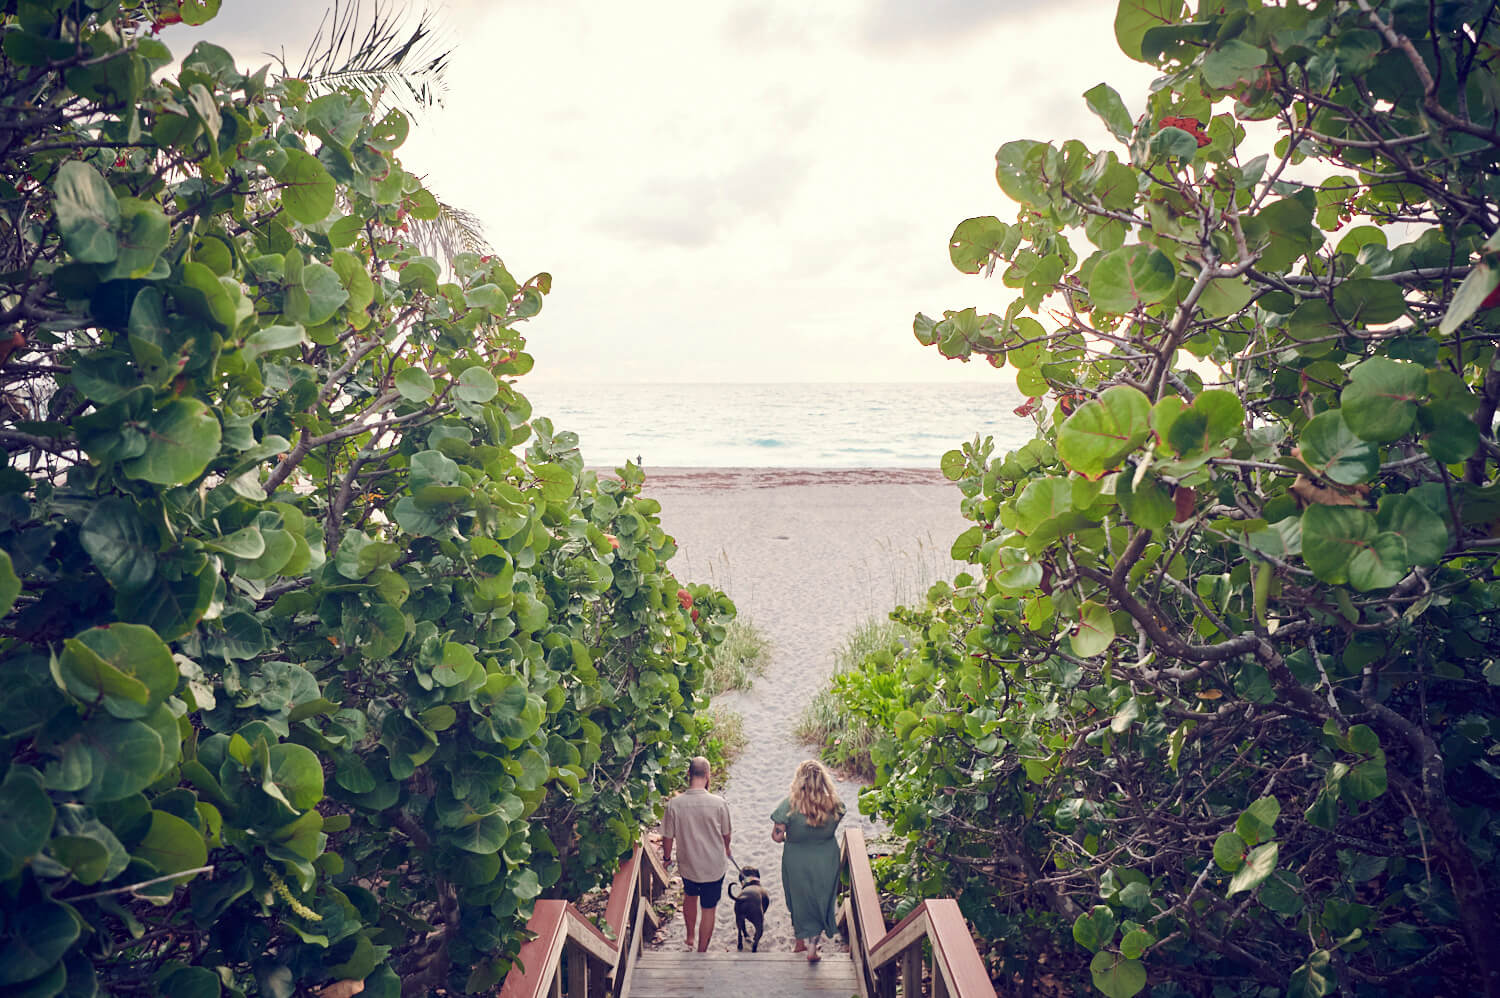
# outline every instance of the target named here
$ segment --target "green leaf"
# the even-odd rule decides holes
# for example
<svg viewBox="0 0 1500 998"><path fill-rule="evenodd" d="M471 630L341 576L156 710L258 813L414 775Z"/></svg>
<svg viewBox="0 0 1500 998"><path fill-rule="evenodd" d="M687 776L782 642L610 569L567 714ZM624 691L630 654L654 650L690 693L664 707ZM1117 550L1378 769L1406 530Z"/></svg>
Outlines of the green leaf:
<svg viewBox="0 0 1500 998"><path fill-rule="evenodd" d="M138 513L135 503L119 497L106 497L97 503L80 528L79 541L109 583L118 590L127 591L138 589L151 581L156 571L156 544L145 522Z"/></svg>
<svg viewBox="0 0 1500 998"><path fill-rule="evenodd" d="M1149 437L1151 405L1144 393L1130 386L1117 385L1105 390L1098 398L1084 403L1066 420L1058 431L1057 448L1059 458L1074 472L1093 478L1116 466Z"/></svg>
<svg viewBox="0 0 1500 998"><path fill-rule="evenodd" d="M1227 90L1243 82L1250 82L1257 79L1268 58L1266 51L1237 38L1232 38L1211 47L1204 56L1201 66L1204 81L1214 90Z"/></svg>
<svg viewBox="0 0 1500 998"><path fill-rule="evenodd" d="M58 963L80 934L80 924L62 904L44 902L25 907L11 906L0 932L0 985L16 985L40 976Z"/></svg>
<svg viewBox="0 0 1500 998"><path fill-rule="evenodd" d="M121 214L120 231L118 241L118 254L108 275L109 279L143 278L152 272L171 238L170 225L160 206L153 203L124 197L118 201Z"/></svg>
<svg viewBox="0 0 1500 998"><path fill-rule="evenodd" d="M9 554L0 549L0 617L4 616L10 612L19 596L22 589L21 581L15 572Z"/></svg>
<svg viewBox="0 0 1500 998"><path fill-rule="evenodd" d="M161 874L172 874L204 866L207 860L207 845L201 832L182 818L160 810L152 810L149 829L140 843L133 851L134 856L149 863ZM186 883L184 879L171 882L177 884Z"/></svg>
<svg viewBox="0 0 1500 998"><path fill-rule="evenodd" d="M1334 307L1339 316L1352 326L1368 326L1392 322L1404 315L1407 307L1401 285L1392 282L1368 278L1356 278L1338 282L1334 289Z"/></svg>
<svg viewBox="0 0 1500 998"><path fill-rule="evenodd" d="M1332 967L1330 953L1326 950L1319 949L1310 954L1307 960L1292 973L1288 988L1288 998L1322 998L1335 992L1338 986L1336 973Z"/></svg>
<svg viewBox="0 0 1500 998"><path fill-rule="evenodd" d="M324 780L322 767L317 755L310 748L294 743L279 743L270 747L268 768L263 781L263 788L270 794L300 811L305 811L315 807L324 797Z"/></svg>
<svg viewBox="0 0 1500 998"><path fill-rule="evenodd" d="M120 220L119 202L108 184L94 168L79 160L69 160L60 165L53 187L55 197L54 208L64 245L74 258L85 263L107 263L115 260L119 251L115 230Z"/></svg>
<svg viewBox="0 0 1500 998"><path fill-rule="evenodd" d="M497 381L489 371L480 366L472 366L465 369L458 377L455 395L461 400L472 403L484 403L494 398L499 389Z"/></svg>
<svg viewBox="0 0 1500 998"><path fill-rule="evenodd" d="M1315 473L1333 482L1346 485L1358 484L1373 479L1379 470L1379 453L1377 448L1353 432L1339 408L1320 413L1307 422L1299 439L1301 458Z"/></svg>
<svg viewBox="0 0 1500 998"><path fill-rule="evenodd" d="M396 388L403 398L413 402L424 402L431 397L435 389L434 381L425 370L417 367L405 367L395 375L394 382Z"/></svg>
<svg viewBox="0 0 1500 998"><path fill-rule="evenodd" d="M97 715L82 730L79 737L90 754L91 776L89 784L79 794L80 799L89 802L104 802L122 799L137 793L156 779L164 763L165 749L161 736L150 726L139 721L120 721Z"/></svg>
<svg viewBox="0 0 1500 998"><path fill-rule="evenodd" d="M1119 0L1114 25L1115 36L1121 50L1133 60L1142 61L1142 41L1147 31L1160 26L1173 24L1182 19L1185 14L1183 0Z"/></svg>
<svg viewBox="0 0 1500 998"><path fill-rule="evenodd" d="M956 227L949 241L950 260L955 268L965 274L977 274L990 265L997 255L1008 231L1008 226L992 215L964 220Z"/></svg>
<svg viewBox="0 0 1500 998"><path fill-rule="evenodd" d="M1358 546L1350 560L1347 571L1350 584L1359 591L1367 591L1394 586L1406 576L1411 564L1406 542L1400 535L1389 532L1381 532Z"/></svg>
<svg viewBox="0 0 1500 998"><path fill-rule="evenodd" d="M1377 515L1377 524L1380 530L1398 535L1404 540L1408 559L1414 565L1435 565L1447 551L1452 539L1444 518L1410 495L1388 495L1381 498Z"/></svg>
<svg viewBox="0 0 1500 998"><path fill-rule="evenodd" d="M151 583L141 589L117 594L115 605L116 614L122 619L149 626L165 640L175 640L192 629L210 605L214 593L216 576L212 566L206 565L196 573L185 573L175 579L165 578L159 573Z"/></svg>
<svg viewBox="0 0 1500 998"><path fill-rule="evenodd" d="M1070 636L1074 653L1081 657L1086 658L1101 654L1106 650L1115 637L1115 631L1112 618L1107 608L1088 600L1080 606L1078 622Z"/></svg>
<svg viewBox="0 0 1500 998"><path fill-rule="evenodd" d="M1274 871L1279 856L1279 844L1273 841L1261 844L1250 851L1243 864L1233 876L1227 890L1226 897L1231 897L1240 892L1254 889Z"/></svg>
<svg viewBox="0 0 1500 998"><path fill-rule="evenodd" d="M1116 484L1116 498L1128 518L1138 526L1152 530L1160 530L1172 520L1175 514L1175 506L1172 495L1165 489L1155 475L1145 474L1137 485L1128 468L1119 477Z"/></svg>
<svg viewBox="0 0 1500 998"><path fill-rule="evenodd" d="M222 431L218 420L203 402L192 398L178 398L169 402L152 416L147 427L147 443L143 455L126 462L123 467L126 475L156 484L170 486L184 484L197 478L219 451Z"/></svg>
<svg viewBox="0 0 1500 998"><path fill-rule="evenodd" d="M1384 443L1398 440L1409 431L1416 417L1418 402L1428 395L1427 370L1414 364L1390 360L1382 357L1372 357L1355 366L1350 373L1350 383L1343 389L1340 399L1344 421L1357 436L1366 441Z"/></svg>
<svg viewBox="0 0 1500 998"><path fill-rule="evenodd" d="M1354 800L1364 802L1376 799L1386 792L1388 783L1386 766L1383 759L1379 757L1363 761L1353 766L1341 781L1342 791Z"/></svg>
<svg viewBox="0 0 1500 998"><path fill-rule="evenodd" d="M312 224L322 221L334 207L336 188L335 182L320 162L313 156L301 150L288 149L286 164L275 178L282 187L282 203L291 219L304 224Z"/></svg>
<svg viewBox="0 0 1500 998"><path fill-rule="evenodd" d="M1335 584L1347 581L1348 565L1355 554L1379 533L1374 518L1368 512L1354 507L1342 506L1312 505L1304 512L1302 518L1302 554L1307 566L1321 580Z"/></svg>
<svg viewBox="0 0 1500 998"><path fill-rule="evenodd" d="M1078 943L1091 951L1097 952L1110 943L1113 939L1117 925L1117 921L1111 909L1104 905L1096 905L1091 911L1076 918L1072 928L1073 939Z"/></svg>
<svg viewBox="0 0 1500 998"><path fill-rule="evenodd" d="M330 267L317 261L304 264L301 277L301 288L306 297L299 300L299 313L296 317L310 326L318 326L328 321L351 297L336 272Z"/></svg>
<svg viewBox="0 0 1500 998"><path fill-rule="evenodd" d="M1274 825L1281 812L1279 801L1274 797L1262 797L1253 802L1240 816L1236 822L1236 832L1248 846L1254 846L1269 840L1274 835Z"/></svg>
<svg viewBox="0 0 1500 998"><path fill-rule="evenodd" d="M90 629L64 642L64 650L57 663L57 672L68 692L88 704L99 703L114 716L129 719L144 718L153 712L176 688L180 676L169 648L152 629L137 624L117 623Z"/></svg>
<svg viewBox="0 0 1500 998"><path fill-rule="evenodd" d="M1215 862L1222 870L1232 873L1238 871L1243 864L1248 847L1243 838L1236 832L1231 831L1223 833L1216 838L1213 848L1213 855Z"/></svg>
<svg viewBox="0 0 1500 998"><path fill-rule="evenodd" d="M1143 965L1139 960L1129 959L1112 952L1099 952L1091 960L1090 969L1094 986L1108 998L1132 998L1144 988L1148 978Z"/></svg>
<svg viewBox="0 0 1500 998"><path fill-rule="evenodd" d="M1260 231L1265 244L1256 265L1263 271L1268 272L1285 270L1302 257L1317 250L1322 244L1323 236L1313 223L1314 211L1295 197L1287 197L1267 205L1254 218L1255 225L1250 231Z"/></svg>
<svg viewBox="0 0 1500 998"><path fill-rule="evenodd" d="M1500 269L1493 268L1488 263L1481 261L1468 274L1454 295L1439 325L1439 334L1446 338L1478 311L1482 304L1500 285ZM1489 243L1497 242L1496 237L1491 237Z"/></svg>
<svg viewBox="0 0 1500 998"><path fill-rule="evenodd" d="M1128 144L1133 136L1132 120L1118 92L1106 83L1101 83L1086 91L1083 95L1089 108L1099 117L1120 142Z"/></svg>
<svg viewBox="0 0 1500 998"><path fill-rule="evenodd" d="M242 350L245 360L253 360L268 352L290 348L307 343L306 331L299 323L289 325L274 325L263 328L246 337Z"/></svg>
<svg viewBox="0 0 1500 998"><path fill-rule="evenodd" d="M1169 295L1176 280L1175 269L1170 259L1158 249L1142 244L1132 244L1107 253L1096 264L1089 281L1089 296L1094 305L1106 311L1123 314L1143 305L1150 305L1161 301Z"/></svg>
<svg viewBox="0 0 1500 998"><path fill-rule="evenodd" d="M0 813L6 817L0 824L0 873L7 879L20 870L21 866L47 844L54 823L54 808L42 784L41 775L28 766L12 763L0 788Z"/></svg>

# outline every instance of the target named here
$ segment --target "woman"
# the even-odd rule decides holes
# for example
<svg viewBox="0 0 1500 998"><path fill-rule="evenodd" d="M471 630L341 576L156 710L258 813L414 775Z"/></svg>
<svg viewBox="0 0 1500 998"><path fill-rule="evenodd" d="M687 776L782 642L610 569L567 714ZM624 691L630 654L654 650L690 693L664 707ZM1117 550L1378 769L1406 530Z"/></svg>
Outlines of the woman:
<svg viewBox="0 0 1500 998"><path fill-rule="evenodd" d="M806 951L809 964L819 960L818 945L822 934L832 937L835 931L835 900L840 864L840 849L835 829L845 811L828 769L818 760L806 760L798 766L787 795L771 815L773 841L785 843L782 859L782 883L793 924L797 952Z"/></svg>

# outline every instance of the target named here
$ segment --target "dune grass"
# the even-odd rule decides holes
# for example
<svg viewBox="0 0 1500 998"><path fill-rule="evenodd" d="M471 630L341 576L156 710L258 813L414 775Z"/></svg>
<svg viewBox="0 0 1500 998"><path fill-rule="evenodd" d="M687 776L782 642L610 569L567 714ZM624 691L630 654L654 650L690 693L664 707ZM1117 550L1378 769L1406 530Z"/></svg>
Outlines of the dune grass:
<svg viewBox="0 0 1500 998"><path fill-rule="evenodd" d="M880 733L844 707L831 684L815 695L798 719L794 734L808 743L819 746L823 760L842 773L868 780L874 777L874 766L870 757L870 750ZM906 627L887 618L870 618L855 627L835 651L834 677L857 669L872 655L882 650L896 650L909 642L911 633Z"/></svg>
<svg viewBox="0 0 1500 998"><path fill-rule="evenodd" d="M711 652L708 673L704 681L703 692L710 697L732 690L748 690L757 677L764 674L769 662L770 644L749 618L739 615L728 625L725 641Z"/></svg>

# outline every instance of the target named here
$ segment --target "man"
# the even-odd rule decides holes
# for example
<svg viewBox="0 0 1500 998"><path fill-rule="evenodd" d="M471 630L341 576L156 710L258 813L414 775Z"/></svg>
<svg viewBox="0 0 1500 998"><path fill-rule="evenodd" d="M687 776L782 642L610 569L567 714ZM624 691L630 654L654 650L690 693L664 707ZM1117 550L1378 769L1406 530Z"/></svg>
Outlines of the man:
<svg viewBox="0 0 1500 998"><path fill-rule="evenodd" d="M722 894L726 857L730 855L731 823L729 807L723 799L708 790L711 780L710 765L705 757L692 758L689 767L689 788L668 802L662 828L664 862L670 864L675 844L680 842L678 863L685 894L683 909L687 950L694 949L695 932L698 953L707 950L714 928L717 904ZM696 925L701 908L701 926Z"/></svg>

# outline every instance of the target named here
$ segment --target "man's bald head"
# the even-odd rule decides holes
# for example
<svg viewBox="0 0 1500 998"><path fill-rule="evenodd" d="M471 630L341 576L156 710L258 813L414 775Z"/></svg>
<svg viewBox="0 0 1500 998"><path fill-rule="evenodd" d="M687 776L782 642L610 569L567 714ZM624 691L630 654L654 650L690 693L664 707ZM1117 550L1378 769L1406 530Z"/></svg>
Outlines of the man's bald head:
<svg viewBox="0 0 1500 998"><path fill-rule="evenodd" d="M709 760L702 756L695 756L690 760L688 774L690 785L701 782L706 785L709 779L711 770Z"/></svg>

